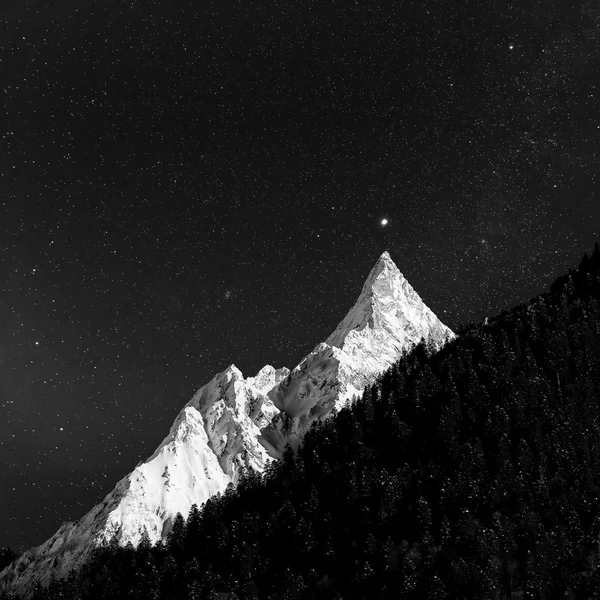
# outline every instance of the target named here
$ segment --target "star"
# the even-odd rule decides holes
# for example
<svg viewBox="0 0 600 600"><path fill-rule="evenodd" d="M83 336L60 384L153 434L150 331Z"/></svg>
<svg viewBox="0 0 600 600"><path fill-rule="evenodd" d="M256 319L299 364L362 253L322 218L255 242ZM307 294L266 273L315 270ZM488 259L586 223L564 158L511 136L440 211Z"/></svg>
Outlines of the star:
<svg viewBox="0 0 600 600"><path fill-rule="evenodd" d="M381 225L384 226L386 226L388 224L388 220L387 218L383 218L381 221Z"/></svg>

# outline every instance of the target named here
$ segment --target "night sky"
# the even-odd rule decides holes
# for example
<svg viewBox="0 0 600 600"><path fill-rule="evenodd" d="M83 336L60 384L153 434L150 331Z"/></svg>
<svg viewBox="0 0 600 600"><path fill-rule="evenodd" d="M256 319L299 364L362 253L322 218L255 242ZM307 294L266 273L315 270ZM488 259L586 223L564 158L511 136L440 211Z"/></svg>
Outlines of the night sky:
<svg viewBox="0 0 600 600"><path fill-rule="evenodd" d="M291 368L331 332L353 304L371 267L385 248L427 305L452 329L532 298L578 261L600 236L599 135L600 10L595 2L543 0L361 2L302 0L206 0L1 0L0 13L0 544L23 549L44 541L66 520L79 518L161 442L178 412L197 388L234 362L247 377L268 363Z"/></svg>

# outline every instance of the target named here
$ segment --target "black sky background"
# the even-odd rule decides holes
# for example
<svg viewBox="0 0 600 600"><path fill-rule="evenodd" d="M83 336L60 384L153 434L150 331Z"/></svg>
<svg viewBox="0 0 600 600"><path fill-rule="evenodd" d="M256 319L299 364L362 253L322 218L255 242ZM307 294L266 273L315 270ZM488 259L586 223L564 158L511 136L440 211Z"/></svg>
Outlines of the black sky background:
<svg viewBox="0 0 600 600"><path fill-rule="evenodd" d="M447 0L391 2L235 1L4 0L0 5L0 509L0 544L25 549L50 537L64 520L79 518L161 442L177 413L199 386L234 362L247 377L268 363L291 368L331 332L353 304L372 265L385 248L428 306L452 329L530 299L578 261L600 235L600 206L597 193L600 117L597 85L600 68L600 11L595 3L557 0L452 2Z"/></svg>

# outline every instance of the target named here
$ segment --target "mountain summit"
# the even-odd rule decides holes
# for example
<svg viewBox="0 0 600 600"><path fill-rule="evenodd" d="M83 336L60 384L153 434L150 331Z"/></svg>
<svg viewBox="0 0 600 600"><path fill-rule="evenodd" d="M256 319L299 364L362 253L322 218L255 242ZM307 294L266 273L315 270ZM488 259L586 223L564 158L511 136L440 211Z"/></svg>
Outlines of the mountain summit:
<svg viewBox="0 0 600 600"><path fill-rule="evenodd" d="M262 431L259 440L272 456L280 458L286 445L296 448L313 420L326 418L334 408L339 409L355 396L361 396L364 389L408 351L424 339L436 350L454 337L453 332L441 322L424 303L393 262L388 252L384 252L371 270L354 305L329 337L315 348L282 382L268 393L268 397L280 411Z"/></svg>
<svg viewBox="0 0 600 600"><path fill-rule="evenodd" d="M376 346L378 351L377 360L385 359L393 362L397 360L398 350L405 351L408 344L417 344L421 338L443 341L452 333L434 314L424 303L399 270L386 250L380 257L372 269L363 286L360 296L352 308L324 343L343 349L368 344ZM385 357L380 354L384 349Z"/></svg>
<svg viewBox="0 0 600 600"><path fill-rule="evenodd" d="M453 332L441 322L423 302L395 265L388 252L384 252L371 270L355 304L329 337L304 358L292 371L267 365L254 377L245 378L233 364L199 389L177 416L167 436L151 456L120 481L104 500L78 521L64 523L55 535L40 546L27 551L0 574L0 583L21 594L28 594L37 580L46 584L52 573L61 576L85 563L94 548L116 536L120 543L137 545L145 531L153 543L167 537L177 512L187 515L193 504L201 505L210 497L223 492L230 483L236 484L243 467L261 473L272 458L280 458L287 444L296 449L312 421L324 419L363 392L378 376L424 338L436 350L454 337Z"/></svg>

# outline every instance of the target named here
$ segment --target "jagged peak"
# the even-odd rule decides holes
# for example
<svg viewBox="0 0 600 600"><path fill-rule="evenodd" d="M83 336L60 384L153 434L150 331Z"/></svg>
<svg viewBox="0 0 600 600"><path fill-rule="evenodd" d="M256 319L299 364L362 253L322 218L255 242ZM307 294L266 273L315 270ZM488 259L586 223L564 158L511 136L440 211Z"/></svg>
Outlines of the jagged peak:
<svg viewBox="0 0 600 600"><path fill-rule="evenodd" d="M388 251L384 251L374 265L366 279L357 303L368 301L375 295L380 296L391 293L394 285L403 287L410 291L414 291L396 265L392 259ZM385 281L390 285L378 285L376 290L376 283L380 284Z"/></svg>
<svg viewBox="0 0 600 600"><path fill-rule="evenodd" d="M342 348L345 338L351 330L363 330L372 316L375 304L384 304L398 296L398 291L402 289L402 294L416 300L418 296L393 261L388 251L384 251L373 266L367 277L357 300L346 316L338 325L335 331L327 338L326 343Z"/></svg>
<svg viewBox="0 0 600 600"><path fill-rule="evenodd" d="M289 368L283 367L276 369L270 365L265 365L254 377L250 377L246 380L248 384L255 388L258 391L265 394L276 384L283 379L289 374Z"/></svg>
<svg viewBox="0 0 600 600"><path fill-rule="evenodd" d="M255 379L275 372L277 370L272 365L268 364L267 364L258 371L254 377Z"/></svg>
<svg viewBox="0 0 600 600"><path fill-rule="evenodd" d="M390 254L386 249L380 256L376 264L376 265L382 262L388 262L395 266L395 264L392 259Z"/></svg>
<svg viewBox="0 0 600 600"><path fill-rule="evenodd" d="M236 375L243 377L243 376L242 372L238 369L234 363L231 363L225 370L223 373L225 375L229 374Z"/></svg>

